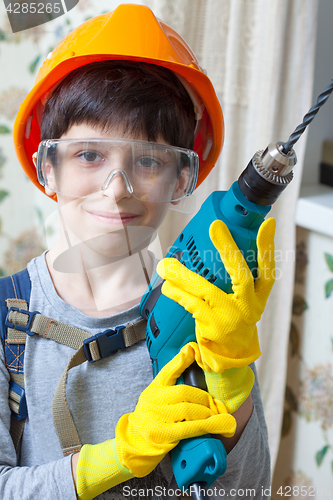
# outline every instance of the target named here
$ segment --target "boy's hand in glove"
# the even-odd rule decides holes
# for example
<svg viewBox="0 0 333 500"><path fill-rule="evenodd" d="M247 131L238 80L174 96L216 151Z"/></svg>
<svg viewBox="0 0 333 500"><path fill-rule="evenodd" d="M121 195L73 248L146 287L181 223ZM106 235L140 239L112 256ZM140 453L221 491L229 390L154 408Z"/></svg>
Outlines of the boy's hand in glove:
<svg viewBox="0 0 333 500"><path fill-rule="evenodd" d="M77 492L80 500L89 500L108 489L133 477L142 477L150 473L168 452L176 446L180 440L198 436L208 433L219 434L229 437L234 435L236 428L236 421L227 411L223 403L200 389L184 385L175 385L177 380L186 368L195 360L200 361L200 354L197 344L189 343L164 367L148 387L143 391L133 412L123 415L118 421L115 432L115 439L96 445L84 445L80 452L77 470Z"/></svg>
<svg viewBox="0 0 333 500"><path fill-rule="evenodd" d="M187 268L174 258L163 259L157 266L157 273L166 280L162 287L162 293L182 306L195 317L196 335L202 361L201 367L206 371L206 380L210 393L224 401L230 412L238 408L250 393L254 380L254 375L248 365L261 356L256 325L264 310L275 277L274 246L275 220L271 218L263 222L259 230L257 238L258 256L258 276L255 280L243 256L233 239L226 225L218 219L211 224L209 232L211 240L218 251L226 270L231 277L233 293L228 294ZM235 368L241 368L238 372Z"/></svg>

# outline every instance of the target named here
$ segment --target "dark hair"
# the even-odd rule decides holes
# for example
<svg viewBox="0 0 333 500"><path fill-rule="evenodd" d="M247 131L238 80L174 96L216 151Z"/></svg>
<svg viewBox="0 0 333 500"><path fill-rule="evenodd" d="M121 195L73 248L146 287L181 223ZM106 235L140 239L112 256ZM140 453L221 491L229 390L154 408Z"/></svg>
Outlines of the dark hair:
<svg viewBox="0 0 333 500"><path fill-rule="evenodd" d="M128 61L101 61L78 68L65 77L48 100L43 114L41 128L41 139L58 139L69 130L71 126L85 123L89 125L106 131L118 126L124 133L130 133L135 135L144 134L148 141L156 141L161 135L167 143L175 146L193 149L195 121L193 104L186 90L172 71L166 68L146 63L139 63Z"/></svg>

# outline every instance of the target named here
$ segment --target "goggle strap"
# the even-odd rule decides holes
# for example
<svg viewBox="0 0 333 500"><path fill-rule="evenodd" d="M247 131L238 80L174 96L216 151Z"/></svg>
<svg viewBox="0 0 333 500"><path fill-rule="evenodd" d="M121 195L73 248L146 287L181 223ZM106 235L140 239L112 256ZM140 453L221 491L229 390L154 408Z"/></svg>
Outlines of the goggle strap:
<svg viewBox="0 0 333 500"><path fill-rule="evenodd" d="M198 123L202 118L203 114L205 110L205 106L203 102L200 100L199 96L194 89L190 83L182 76L176 73L175 74L182 84L186 90L194 106L194 110L196 121L197 119L197 124L195 129L196 131L198 127Z"/></svg>

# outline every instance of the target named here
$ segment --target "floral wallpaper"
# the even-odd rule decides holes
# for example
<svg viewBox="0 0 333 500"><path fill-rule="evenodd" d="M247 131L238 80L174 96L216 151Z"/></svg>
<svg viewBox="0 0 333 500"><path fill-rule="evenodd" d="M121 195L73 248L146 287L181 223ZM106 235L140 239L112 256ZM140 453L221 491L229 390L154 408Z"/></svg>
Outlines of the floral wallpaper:
<svg viewBox="0 0 333 500"><path fill-rule="evenodd" d="M333 322L333 275L333 239L297 227L297 240L295 270L295 284L288 358L288 368L286 384L284 414L279 454L273 480L272 500L279 499L282 492L291 498L301 497L311 499L325 496L333 499L333 331L331 326Z"/></svg>
<svg viewBox="0 0 333 500"><path fill-rule="evenodd" d="M333 291L333 275L325 284L325 290L326 298L330 297ZM333 274L333 255L329 254L330 253L325 253L325 257L328 267Z"/></svg>

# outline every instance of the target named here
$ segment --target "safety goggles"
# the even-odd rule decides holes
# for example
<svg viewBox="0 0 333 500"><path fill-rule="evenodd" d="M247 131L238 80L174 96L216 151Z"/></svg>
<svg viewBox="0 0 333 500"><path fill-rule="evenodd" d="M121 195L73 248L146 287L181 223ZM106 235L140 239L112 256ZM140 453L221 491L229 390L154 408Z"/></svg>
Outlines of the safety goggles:
<svg viewBox="0 0 333 500"><path fill-rule="evenodd" d="M193 193L197 180L198 172L198 156L194 151L157 143L122 139L82 139L60 140L45 140L40 143L37 155L37 173L40 184L61 195L77 198L86 197L94 193L105 192L109 189L113 189L112 183L116 178L121 180L129 193L139 200L151 202L166 202L177 201Z"/></svg>

